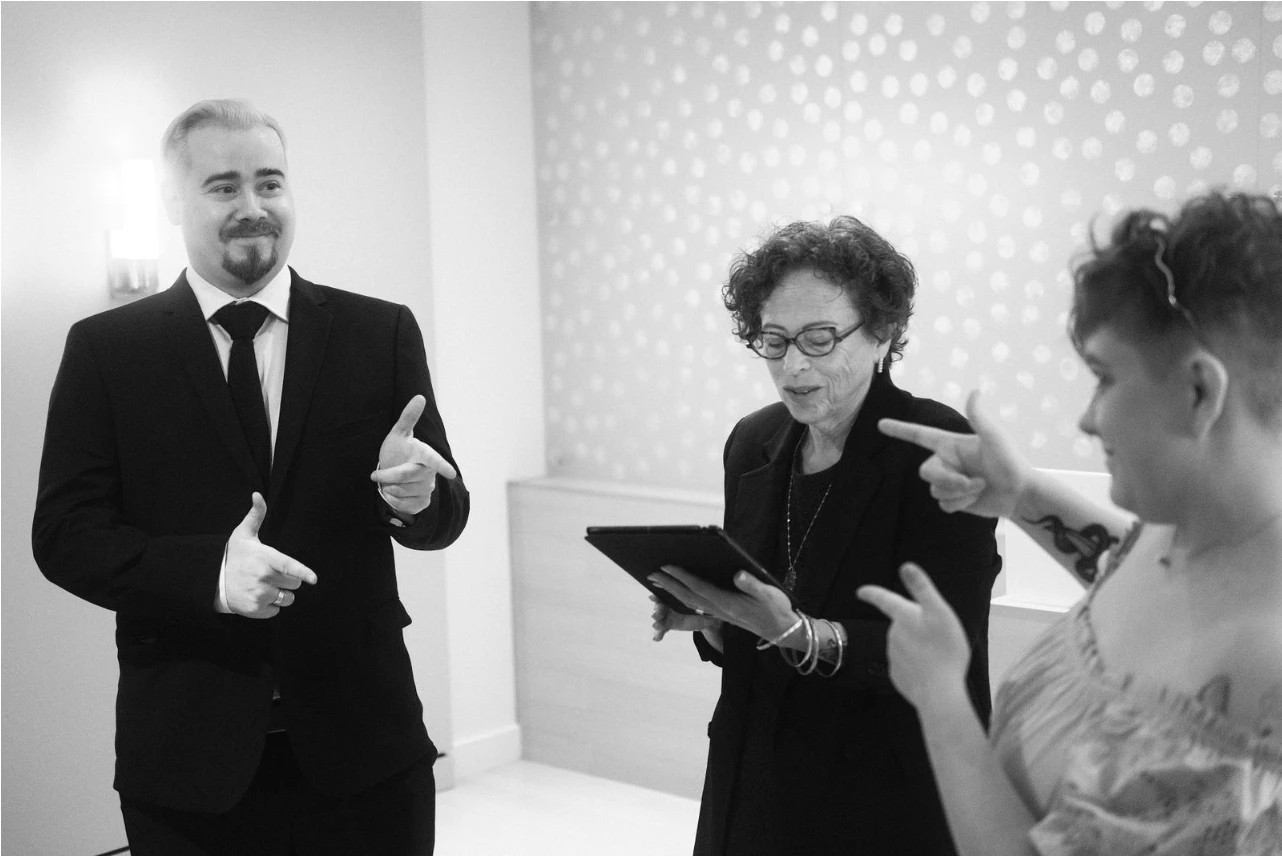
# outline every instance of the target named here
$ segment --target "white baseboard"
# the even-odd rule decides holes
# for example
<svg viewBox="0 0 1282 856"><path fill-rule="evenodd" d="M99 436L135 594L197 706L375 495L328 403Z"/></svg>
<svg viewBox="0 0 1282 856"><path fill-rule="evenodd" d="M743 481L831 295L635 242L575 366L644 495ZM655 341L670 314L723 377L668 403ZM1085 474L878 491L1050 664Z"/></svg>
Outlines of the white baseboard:
<svg viewBox="0 0 1282 856"><path fill-rule="evenodd" d="M462 781L471 776L520 760L522 751L521 729L519 725L515 724L489 732L457 740L449 753L454 781Z"/></svg>

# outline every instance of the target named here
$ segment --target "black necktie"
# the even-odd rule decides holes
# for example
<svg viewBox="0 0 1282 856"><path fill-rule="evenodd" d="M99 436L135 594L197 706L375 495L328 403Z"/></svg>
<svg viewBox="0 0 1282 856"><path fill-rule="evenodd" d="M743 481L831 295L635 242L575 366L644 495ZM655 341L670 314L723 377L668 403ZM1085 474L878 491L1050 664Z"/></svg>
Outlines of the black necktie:
<svg viewBox="0 0 1282 856"><path fill-rule="evenodd" d="M233 339L228 368L228 383L236 411L265 491L269 483L271 455L271 436L256 361L253 340L269 313L266 307L249 301L227 305L213 314L213 320L229 333Z"/></svg>

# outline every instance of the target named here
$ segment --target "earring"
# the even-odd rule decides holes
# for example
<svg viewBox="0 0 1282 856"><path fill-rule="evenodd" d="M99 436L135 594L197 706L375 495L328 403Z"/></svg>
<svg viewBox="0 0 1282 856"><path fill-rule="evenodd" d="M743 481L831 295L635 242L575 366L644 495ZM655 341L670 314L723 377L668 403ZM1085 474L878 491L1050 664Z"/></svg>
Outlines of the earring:
<svg viewBox="0 0 1282 856"><path fill-rule="evenodd" d="M880 374L884 372L886 358L884 354L876 364L876 373Z"/></svg>

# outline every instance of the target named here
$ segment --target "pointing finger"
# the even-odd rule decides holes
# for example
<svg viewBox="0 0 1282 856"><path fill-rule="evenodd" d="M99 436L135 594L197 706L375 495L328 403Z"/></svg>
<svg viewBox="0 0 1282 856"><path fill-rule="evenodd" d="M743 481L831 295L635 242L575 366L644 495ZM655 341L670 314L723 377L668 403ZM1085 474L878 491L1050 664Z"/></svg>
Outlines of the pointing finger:
<svg viewBox="0 0 1282 856"><path fill-rule="evenodd" d="M314 585L318 579L315 573L304 564L278 551L273 551L274 555L271 558L272 570L279 575L296 579Z"/></svg>
<svg viewBox="0 0 1282 856"><path fill-rule="evenodd" d="M935 611L949 608L947 604L925 572L918 566L912 563L905 563L900 568L900 576L905 586L914 599L924 610Z"/></svg>
<svg viewBox="0 0 1282 856"><path fill-rule="evenodd" d="M428 467L423 463L412 461L408 461L394 466L377 469L370 474L370 479L378 484L387 486L411 483L424 480L427 476Z"/></svg>
<svg viewBox="0 0 1282 856"><path fill-rule="evenodd" d="M393 466L381 467L371 473L371 479L381 484L396 484L423 480L428 475L423 471L430 471L433 477L438 474L448 479L457 478L457 471L451 463L425 443L415 439L409 458L401 463Z"/></svg>
<svg viewBox="0 0 1282 856"><path fill-rule="evenodd" d="M457 476L457 471L448 462L438 456L432 461L409 461L393 466L377 469L370 474L370 479L378 484L387 486L419 483L432 480L437 474L451 480Z"/></svg>
<svg viewBox="0 0 1282 856"><path fill-rule="evenodd" d="M419 394L412 397L406 405L391 432L405 436L410 436L425 407L426 400L423 395Z"/></svg>
<svg viewBox="0 0 1282 856"><path fill-rule="evenodd" d="M420 442L417 447L414 459L432 469L439 475L451 480L457 477L457 471L445 458L425 443Z"/></svg>
<svg viewBox="0 0 1282 856"><path fill-rule="evenodd" d="M874 606L894 621L910 617L919 608L911 601L894 592L879 586L871 585L863 585L856 590L856 597Z"/></svg>
<svg viewBox="0 0 1282 856"><path fill-rule="evenodd" d="M933 452L940 452L957 439L966 436L928 426L892 419L881 419L878 423L879 430L888 436L916 444Z"/></svg>

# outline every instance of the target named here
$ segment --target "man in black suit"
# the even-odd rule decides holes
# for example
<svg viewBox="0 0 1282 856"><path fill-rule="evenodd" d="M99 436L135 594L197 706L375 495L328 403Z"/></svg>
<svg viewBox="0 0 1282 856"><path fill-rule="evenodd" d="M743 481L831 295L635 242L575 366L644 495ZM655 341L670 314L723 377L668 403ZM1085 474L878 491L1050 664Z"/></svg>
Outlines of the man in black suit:
<svg viewBox="0 0 1282 856"><path fill-rule="evenodd" d="M43 573L60 587L117 613L118 687L115 783L133 856L195 854L419 854L434 849L434 747L426 732L402 631L410 619L398 596L391 541L416 549L441 549L460 536L470 505L435 404L422 336L409 308L308 282L286 265L295 229L284 139L276 121L242 101L201 101L175 119L164 136L165 202L171 220L182 227L190 265L165 292L78 322L71 328L51 398L33 531L34 554Z"/></svg>

